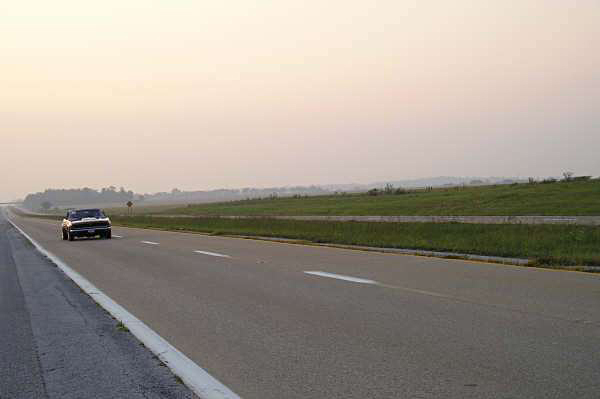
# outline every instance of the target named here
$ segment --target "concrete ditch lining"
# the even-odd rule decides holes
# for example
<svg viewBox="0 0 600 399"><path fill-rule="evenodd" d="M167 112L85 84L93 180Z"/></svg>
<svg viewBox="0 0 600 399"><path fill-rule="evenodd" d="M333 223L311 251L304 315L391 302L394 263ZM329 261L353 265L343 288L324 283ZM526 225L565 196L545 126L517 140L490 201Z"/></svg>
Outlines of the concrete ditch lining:
<svg viewBox="0 0 600 399"><path fill-rule="evenodd" d="M523 224L532 225L543 224L561 224L595 226L600 226L600 216L328 216L321 215L295 216L269 215L175 215L171 214L159 215L137 215L142 216L169 218L212 218L235 219L268 219L312 221L359 222L402 223L457 223L480 224Z"/></svg>

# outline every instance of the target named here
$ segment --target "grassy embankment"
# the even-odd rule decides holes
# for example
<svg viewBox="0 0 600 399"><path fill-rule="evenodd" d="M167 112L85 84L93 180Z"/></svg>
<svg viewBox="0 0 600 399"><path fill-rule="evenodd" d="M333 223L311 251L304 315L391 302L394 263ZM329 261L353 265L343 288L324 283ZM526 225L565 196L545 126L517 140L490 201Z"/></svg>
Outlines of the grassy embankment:
<svg viewBox="0 0 600 399"><path fill-rule="evenodd" d="M600 215L600 180L595 179L588 181L506 185L450 188L441 188L430 190L414 190L398 195L384 195L372 196L365 194L355 194L292 198L262 199L206 204L194 204L186 206L157 209L156 213L211 216L222 215L246 215L253 216L276 215L446 215L464 216L473 215L479 216L496 215L565 215ZM149 213L149 206L144 213Z"/></svg>

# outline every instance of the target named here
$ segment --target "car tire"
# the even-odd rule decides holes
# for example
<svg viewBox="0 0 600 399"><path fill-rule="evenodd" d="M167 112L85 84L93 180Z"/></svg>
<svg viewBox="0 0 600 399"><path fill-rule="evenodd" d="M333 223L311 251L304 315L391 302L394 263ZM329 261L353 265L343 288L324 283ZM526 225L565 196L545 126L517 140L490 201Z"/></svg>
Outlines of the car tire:
<svg viewBox="0 0 600 399"><path fill-rule="evenodd" d="M75 238L71 232L69 230L68 235L68 240L70 241L74 241L74 237Z"/></svg>
<svg viewBox="0 0 600 399"><path fill-rule="evenodd" d="M61 229L62 233L62 240L67 240L68 238L67 234L64 229Z"/></svg>
<svg viewBox="0 0 600 399"><path fill-rule="evenodd" d="M111 231L109 231L105 233L105 237L106 239L110 239L112 238L112 234Z"/></svg>

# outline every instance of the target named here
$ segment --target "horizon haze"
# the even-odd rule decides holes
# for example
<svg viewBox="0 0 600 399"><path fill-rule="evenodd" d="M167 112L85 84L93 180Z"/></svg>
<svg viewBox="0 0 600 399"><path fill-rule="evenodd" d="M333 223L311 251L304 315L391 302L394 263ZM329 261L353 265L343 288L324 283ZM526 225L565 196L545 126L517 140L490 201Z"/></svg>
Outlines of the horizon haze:
<svg viewBox="0 0 600 399"><path fill-rule="evenodd" d="M2 178L0 201L8 201L49 188L123 186L140 193L165 191L176 187L183 190L371 182L414 179L436 176L559 176L566 170L581 175L600 176L600 1L576 2L526 0L517 2L423 1L298 1L258 2L242 0L219 2L112 0L95 4L73 1L26 1L3 4L0 15L0 44L3 49L0 100L0 138Z"/></svg>

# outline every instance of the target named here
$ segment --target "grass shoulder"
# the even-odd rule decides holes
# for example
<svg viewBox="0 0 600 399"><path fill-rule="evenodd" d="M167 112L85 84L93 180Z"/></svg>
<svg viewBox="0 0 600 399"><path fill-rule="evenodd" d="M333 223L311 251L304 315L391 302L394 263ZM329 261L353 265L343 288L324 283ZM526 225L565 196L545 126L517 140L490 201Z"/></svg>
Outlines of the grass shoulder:
<svg viewBox="0 0 600 399"><path fill-rule="evenodd" d="M170 214L212 216L223 215L262 216L287 215L291 216L314 215L329 215L352 216L369 215L392 216L396 215L489 216L535 215L546 216L575 216L600 215L600 180L595 179L586 181L505 185L469 187L440 188L429 190L404 190L397 194L383 195L351 194L305 197L290 197L258 199L206 204L195 204L158 210L157 213Z"/></svg>
<svg viewBox="0 0 600 399"><path fill-rule="evenodd" d="M454 252L481 255L521 258L527 258L539 266L550 267L589 266L600 266L600 229L596 227L565 225L494 225L447 223L381 223L280 220L263 218L253 219L192 218L164 218L148 216L136 216L132 217L114 217L114 223L122 226L180 231L203 232L202 233L286 238L316 243L325 243L386 248L396 248Z"/></svg>

